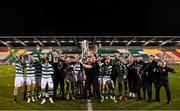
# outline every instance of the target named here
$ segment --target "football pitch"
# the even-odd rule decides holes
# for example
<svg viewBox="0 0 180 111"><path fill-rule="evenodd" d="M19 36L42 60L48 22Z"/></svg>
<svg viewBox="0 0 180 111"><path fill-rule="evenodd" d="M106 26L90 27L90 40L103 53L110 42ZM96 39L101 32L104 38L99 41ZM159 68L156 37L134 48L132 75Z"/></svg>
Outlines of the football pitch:
<svg viewBox="0 0 180 111"><path fill-rule="evenodd" d="M161 98L161 102L155 102L154 100L151 102L146 102L146 100L136 101L136 98L130 98L127 100L123 100L119 101L116 103L106 100L102 103L95 102L95 100L91 98L91 102L87 103L83 103L82 100L69 100L71 101L63 100L56 100L54 104L52 104L48 102L42 105L41 106L40 101L28 103L27 104L25 100L23 100L23 92L22 87L19 91L18 98L18 103L16 104L13 103L13 93L14 79L15 67L11 65L0 65L0 110L151 110L179 110L180 108L180 66L171 66L174 68L179 72L174 74L169 73L169 79L171 92L172 98L172 104L167 104L167 100L165 90L162 86L160 94ZM154 87L153 89L153 100L154 98ZM118 92L115 93L118 94Z"/></svg>

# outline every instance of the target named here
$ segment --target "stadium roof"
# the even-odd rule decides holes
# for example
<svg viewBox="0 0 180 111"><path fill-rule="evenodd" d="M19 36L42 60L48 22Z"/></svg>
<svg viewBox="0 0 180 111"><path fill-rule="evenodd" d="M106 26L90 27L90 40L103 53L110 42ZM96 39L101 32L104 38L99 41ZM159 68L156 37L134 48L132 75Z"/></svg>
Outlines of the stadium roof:
<svg viewBox="0 0 180 111"><path fill-rule="evenodd" d="M2 47L8 45L10 45L14 47L19 46L34 46L39 43L40 44L46 46L79 46L82 40L88 40L90 45L93 45L101 43L104 46L180 46L180 36L5 36L1 36L0 39L0 46Z"/></svg>

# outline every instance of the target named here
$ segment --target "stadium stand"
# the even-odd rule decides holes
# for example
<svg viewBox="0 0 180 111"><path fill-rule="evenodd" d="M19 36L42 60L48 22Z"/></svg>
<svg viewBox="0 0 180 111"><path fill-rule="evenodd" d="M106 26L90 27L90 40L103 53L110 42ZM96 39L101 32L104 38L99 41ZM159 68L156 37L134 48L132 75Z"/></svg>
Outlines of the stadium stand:
<svg viewBox="0 0 180 111"><path fill-rule="evenodd" d="M139 51L141 50L133 49L129 49L129 50L133 56L135 56L140 55Z"/></svg>
<svg viewBox="0 0 180 111"><path fill-rule="evenodd" d="M172 51L174 55L175 55L180 58L180 53L176 51Z"/></svg>
<svg viewBox="0 0 180 111"><path fill-rule="evenodd" d="M21 49L17 50L18 51L14 54L21 55L22 55L26 53L26 49Z"/></svg>
<svg viewBox="0 0 180 111"><path fill-rule="evenodd" d="M167 49L157 50L159 49L146 49L146 48L142 50L140 49L134 49L132 48L128 50L126 49L109 48L106 47L102 49L102 56L107 56L107 55L112 57L113 58L115 52L118 51L126 58L131 54L135 56L139 55L143 57L143 60L147 61L146 60L148 59L148 55L154 55L156 59L163 59L166 63L170 64L174 63L172 62L179 63L180 61L179 52L175 51L171 51ZM1 51L0 49L0 64L4 64L8 61L10 61L10 56L8 50L6 50L2 49ZM61 52L62 50L63 54L70 54L81 53L81 52L80 48L76 47L67 47L69 48L64 47L62 49L61 47ZM24 49L16 49L18 50L13 50L13 54L14 53L17 55L22 55L32 52L32 50L31 49L27 51Z"/></svg>
<svg viewBox="0 0 180 111"><path fill-rule="evenodd" d="M163 53L161 50L155 49L143 49L144 53L150 55L154 55L158 54Z"/></svg>
<svg viewBox="0 0 180 111"><path fill-rule="evenodd" d="M174 62L180 62L180 58L177 56L172 52L165 52L170 56L171 56L172 59L173 57Z"/></svg>
<svg viewBox="0 0 180 111"><path fill-rule="evenodd" d="M176 49L177 52L180 53L180 49Z"/></svg>
<svg viewBox="0 0 180 111"><path fill-rule="evenodd" d="M1 49L0 52L0 64L8 64L8 61L10 61L9 58L10 60L11 56L8 50L6 49ZM20 49L16 50L12 50L13 53L17 55L23 55L27 52L26 51L25 49Z"/></svg>
<svg viewBox="0 0 180 111"><path fill-rule="evenodd" d="M95 44L102 44L102 56L107 56L105 55L114 56L114 53L118 50L124 57L128 57L131 54L136 56L137 55L141 55L145 61L146 59L147 61L148 55L154 55L156 59L162 59L168 63L179 62L180 60L180 47L179 49L180 41L180 37L168 36L127 36L129 37L121 36L69 36L54 36L53 39L51 37L43 36L34 37L30 36L25 37L19 36L13 37L9 37L3 36L5 37L1 37L0 48L0 63L4 63L8 61L9 61L10 56L6 46L4 43L5 42L14 48L15 50L12 52L19 55L30 53L34 49L37 44L43 44L44 49L45 48L51 47L54 49L60 49L62 52L62 54L71 54L80 53L81 51L80 45L83 40L87 40L89 42L89 46L92 50ZM27 51L23 48L25 47L28 48ZM167 40L171 40L170 42L166 42ZM153 39L153 41L147 41L150 40ZM162 47L158 46L162 45ZM25 46L23 45L26 44Z"/></svg>
<svg viewBox="0 0 180 111"><path fill-rule="evenodd" d="M9 54L8 50L4 49L3 49L1 50L0 51L0 64L5 64L5 63L7 59Z"/></svg>

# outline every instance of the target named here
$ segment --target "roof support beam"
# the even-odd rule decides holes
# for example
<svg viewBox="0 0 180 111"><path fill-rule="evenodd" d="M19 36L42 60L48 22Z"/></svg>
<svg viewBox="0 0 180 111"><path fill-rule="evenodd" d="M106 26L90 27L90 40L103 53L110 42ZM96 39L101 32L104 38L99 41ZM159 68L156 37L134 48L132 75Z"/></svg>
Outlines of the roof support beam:
<svg viewBox="0 0 180 111"><path fill-rule="evenodd" d="M0 42L6 46L10 46L11 45L1 40L0 41Z"/></svg>
<svg viewBox="0 0 180 111"><path fill-rule="evenodd" d="M94 47L96 42L96 37L94 37L93 44Z"/></svg>
<svg viewBox="0 0 180 111"><path fill-rule="evenodd" d="M76 36L74 36L74 40L77 47L77 41Z"/></svg>
<svg viewBox="0 0 180 111"><path fill-rule="evenodd" d="M41 46L45 46L44 45L40 40L35 37L33 37Z"/></svg>
<svg viewBox="0 0 180 111"><path fill-rule="evenodd" d="M149 40L143 44L143 47L147 45L152 41L156 39L155 37Z"/></svg>
<svg viewBox="0 0 180 111"><path fill-rule="evenodd" d="M180 46L180 42L179 42L174 45L175 47Z"/></svg>
<svg viewBox="0 0 180 111"><path fill-rule="evenodd" d="M128 46L137 38L135 37L129 41L126 45L127 46Z"/></svg>
<svg viewBox="0 0 180 111"><path fill-rule="evenodd" d="M165 41L159 44L159 47L161 47L170 41L174 40L176 37L174 36L172 36L172 38Z"/></svg>
<svg viewBox="0 0 180 111"><path fill-rule="evenodd" d="M28 45L24 42L20 40L15 37L14 38L15 41L19 41L23 46L27 47Z"/></svg>
<svg viewBox="0 0 180 111"><path fill-rule="evenodd" d="M54 39L59 46L61 46L60 42L55 38L57 37L54 37Z"/></svg>
<svg viewBox="0 0 180 111"><path fill-rule="evenodd" d="M109 46L112 46L115 40L116 40L116 36L115 36L112 41L111 41Z"/></svg>

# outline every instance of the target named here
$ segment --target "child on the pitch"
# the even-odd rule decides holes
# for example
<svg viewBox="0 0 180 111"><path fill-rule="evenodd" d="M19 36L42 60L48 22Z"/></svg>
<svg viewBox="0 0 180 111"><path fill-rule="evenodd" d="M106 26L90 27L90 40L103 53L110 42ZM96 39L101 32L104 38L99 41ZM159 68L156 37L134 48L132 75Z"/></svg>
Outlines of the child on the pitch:
<svg viewBox="0 0 180 111"><path fill-rule="evenodd" d="M110 88L110 92L109 96L110 94L110 99L114 100L113 101L113 102L117 102L115 98L115 89L113 81L111 77L112 71L112 66L110 62L110 57L106 57L105 60L104 64L101 66L101 70L103 74L102 75L103 82L102 80L103 83L102 86L101 90L102 88L102 95L101 102L103 102L105 97L105 89L107 83L108 85L108 87Z"/></svg>
<svg viewBox="0 0 180 111"><path fill-rule="evenodd" d="M34 54L33 56L33 54L29 54L28 59L29 60L25 61L25 66L27 70L26 82L27 86L27 93L28 99L27 103L30 103L31 99L34 103L35 99L35 87L36 83L35 78L35 65L33 61ZM31 88L32 86L32 90Z"/></svg>
<svg viewBox="0 0 180 111"><path fill-rule="evenodd" d="M14 91L13 95L14 99L14 103L18 103L17 102L18 88L24 86L24 62L23 64L24 60L23 56L18 56L20 57L15 56L11 50L11 49L9 46L8 49L9 50L12 57L15 63L16 67L15 81L14 84Z"/></svg>
<svg viewBox="0 0 180 111"><path fill-rule="evenodd" d="M47 84L48 86L48 92L49 96L48 94L49 98L48 96L50 102L53 103L54 103L53 98L52 100L53 94L53 81L52 77L54 72L52 65L50 64L50 60L48 56L47 52L44 52L43 56L44 60L44 62L42 64L42 77L41 82L42 96L43 100L42 100L41 104L44 104L46 101L46 96L45 89Z"/></svg>

